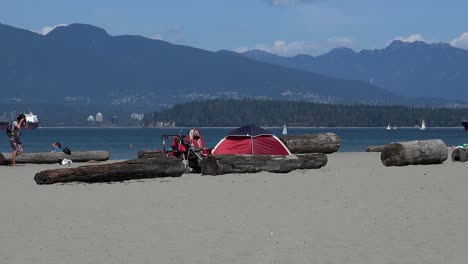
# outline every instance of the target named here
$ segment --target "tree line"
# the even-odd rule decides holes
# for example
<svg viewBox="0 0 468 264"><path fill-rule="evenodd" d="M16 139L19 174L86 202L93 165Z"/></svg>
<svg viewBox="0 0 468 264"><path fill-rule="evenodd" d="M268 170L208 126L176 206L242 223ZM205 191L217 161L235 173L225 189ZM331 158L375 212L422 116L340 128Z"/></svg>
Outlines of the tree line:
<svg viewBox="0 0 468 264"><path fill-rule="evenodd" d="M461 122L468 119L468 108L425 108L397 105L389 106L367 105L349 105L321 104L297 101L284 101L249 99L215 99L217 100L197 101L176 105L169 109L145 115L144 125L149 126L155 126L156 122L175 122L176 126L210 127L239 126L250 124L254 124L262 126L281 126L285 124L289 126L328 127L383 127L389 125L401 127L420 126L423 119L427 126L438 127L446 127L461 126Z"/></svg>

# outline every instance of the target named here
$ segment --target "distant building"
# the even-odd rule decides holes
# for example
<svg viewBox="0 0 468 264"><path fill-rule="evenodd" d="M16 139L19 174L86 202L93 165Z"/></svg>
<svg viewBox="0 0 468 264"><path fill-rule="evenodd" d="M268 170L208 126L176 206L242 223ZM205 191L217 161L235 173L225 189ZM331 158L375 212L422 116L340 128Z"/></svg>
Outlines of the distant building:
<svg viewBox="0 0 468 264"><path fill-rule="evenodd" d="M92 116L94 115L90 115L87 119L88 122L94 122L95 120L96 119Z"/></svg>
<svg viewBox="0 0 468 264"><path fill-rule="evenodd" d="M167 122L161 121L156 121L156 124L155 122L156 127L175 127L175 121L169 122L171 121Z"/></svg>
<svg viewBox="0 0 468 264"><path fill-rule="evenodd" d="M144 114L134 113L132 113L130 117L132 118L130 119L135 119L140 121L144 119Z"/></svg>
<svg viewBox="0 0 468 264"><path fill-rule="evenodd" d="M114 125L114 126L118 124L119 120L118 116L112 116L111 121L112 121L112 125Z"/></svg>
<svg viewBox="0 0 468 264"><path fill-rule="evenodd" d="M103 122L104 119L102 113L101 114L100 112L96 114L95 121L98 122Z"/></svg>

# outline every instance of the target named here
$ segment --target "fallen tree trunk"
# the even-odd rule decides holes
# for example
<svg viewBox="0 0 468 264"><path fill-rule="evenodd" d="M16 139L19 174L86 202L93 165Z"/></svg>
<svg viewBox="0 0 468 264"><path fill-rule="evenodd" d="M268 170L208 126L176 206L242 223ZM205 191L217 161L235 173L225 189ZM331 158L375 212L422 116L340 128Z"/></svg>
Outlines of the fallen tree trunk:
<svg viewBox="0 0 468 264"><path fill-rule="evenodd" d="M299 169L317 169L326 165L328 160L326 155L321 153L306 153L308 154L303 154L284 156L256 155L211 155L203 159L200 164L202 175L219 175L231 173L256 173L262 171L277 173L285 173Z"/></svg>
<svg viewBox="0 0 468 264"><path fill-rule="evenodd" d="M367 152L382 152L386 145L382 145L378 146L369 146L364 150Z"/></svg>
<svg viewBox="0 0 468 264"><path fill-rule="evenodd" d="M451 158L453 162L464 162L468 161L468 149L464 148L455 148L452 153Z"/></svg>
<svg viewBox="0 0 468 264"><path fill-rule="evenodd" d="M341 144L341 138L333 133L324 133L322 134L316 134L294 135L287 135L279 137L280 139L292 153L320 153L329 154L338 151Z"/></svg>
<svg viewBox="0 0 468 264"><path fill-rule="evenodd" d="M162 157L164 156L164 152L161 150L140 150L137 155L138 159L145 158Z"/></svg>
<svg viewBox="0 0 468 264"><path fill-rule="evenodd" d="M185 171L185 167L181 160L174 157L159 157L157 158L152 158L132 160L117 163L109 164L92 165L88 166L82 166L74 168L65 168L41 171L35 175L34 179L37 184L48 184L72 182L84 182L88 183L105 182L120 181L136 179L167 177L180 177Z"/></svg>
<svg viewBox="0 0 468 264"><path fill-rule="evenodd" d="M62 152L58 152L54 153L50 152L34 153L21 153L16 159L16 163L22 163L45 164L49 164L58 163L62 159L69 159L75 162L100 161L105 161L109 159L110 155L108 151L85 151L81 152L77 151L69 155ZM11 163L11 153L0 153L0 165L5 165Z"/></svg>
<svg viewBox="0 0 468 264"><path fill-rule="evenodd" d="M386 146L381 153L381 161L386 166L403 166L407 165L430 164L439 164L444 162L448 157L448 150L446 145L441 139L436 139L432 140L415 141L392 143Z"/></svg>

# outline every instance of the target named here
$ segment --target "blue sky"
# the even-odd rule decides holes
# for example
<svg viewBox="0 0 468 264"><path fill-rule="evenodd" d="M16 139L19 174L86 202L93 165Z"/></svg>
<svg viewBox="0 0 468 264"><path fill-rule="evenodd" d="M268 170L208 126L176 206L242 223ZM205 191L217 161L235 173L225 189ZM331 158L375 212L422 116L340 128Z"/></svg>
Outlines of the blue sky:
<svg viewBox="0 0 468 264"><path fill-rule="evenodd" d="M303 53L315 55L323 53L332 48L341 46L350 47L356 50L382 48L395 38L409 41L422 40L429 42L448 42L455 46L468 49L468 20L464 18L468 5L468 1L462 0L282 0L132 0L0 0L0 23L6 24L39 32L45 32L53 26L78 22L90 24L104 28L112 35L131 34L160 39L179 44L183 44L214 51L222 49L241 51L256 48L287 56Z"/></svg>

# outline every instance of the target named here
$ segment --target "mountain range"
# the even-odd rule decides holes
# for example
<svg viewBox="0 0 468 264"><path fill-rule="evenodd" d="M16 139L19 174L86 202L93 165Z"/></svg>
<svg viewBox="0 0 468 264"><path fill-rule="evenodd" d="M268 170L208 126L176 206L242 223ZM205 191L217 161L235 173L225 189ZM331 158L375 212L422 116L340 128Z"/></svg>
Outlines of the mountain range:
<svg viewBox="0 0 468 264"><path fill-rule="evenodd" d="M383 49L354 51L348 48L336 48L323 55L315 57L307 55L299 55L292 57L284 57L257 50L248 51L242 54L256 60L297 69L300 69L333 77L365 81L399 95L412 98L442 98L448 100L461 100L468 101L468 50L460 49L445 43L435 43L429 44L421 41L417 41L412 43L395 40Z"/></svg>
<svg viewBox="0 0 468 264"><path fill-rule="evenodd" d="M1 107L21 102L24 106L46 104L62 105L80 110L92 105L105 108L110 106L121 111L141 111L163 109L175 104L194 100L242 98L256 98L282 100L297 100L322 103L369 104L445 105L456 100L463 100L468 94L468 89L463 89L467 81L468 51L453 48L446 44L407 43L396 41L383 50L365 50L358 52L341 47L319 57L304 55L292 57L282 57L260 51L252 51L242 54L223 50L214 52L133 35L111 36L104 29L86 24L75 24L57 27L46 35L6 25L0 23L0 111L9 111ZM435 99L420 101L419 97L430 97Z"/></svg>
<svg viewBox="0 0 468 264"><path fill-rule="evenodd" d="M331 77L302 70L253 60L234 52L221 51L213 52L186 46L172 44L164 41L129 35L111 36L103 29L91 25L79 24L58 27L45 35L0 24L0 86L2 90L0 100L20 100L28 102L48 102L84 105L88 104L109 105L119 105L126 108L136 106L145 106L153 111L159 107L191 100L221 98L266 98L288 100L301 100L326 103L396 104L405 101L403 97L363 81L349 80Z"/></svg>

